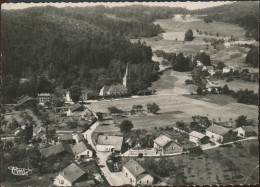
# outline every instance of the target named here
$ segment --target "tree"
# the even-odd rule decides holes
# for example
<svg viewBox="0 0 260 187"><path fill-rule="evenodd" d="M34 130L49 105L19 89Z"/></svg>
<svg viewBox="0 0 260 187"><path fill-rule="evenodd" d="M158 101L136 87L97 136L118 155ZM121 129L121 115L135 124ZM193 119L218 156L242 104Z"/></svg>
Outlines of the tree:
<svg viewBox="0 0 260 187"><path fill-rule="evenodd" d="M202 95L202 91L203 91L201 87L198 87L197 89L197 93L198 95Z"/></svg>
<svg viewBox="0 0 260 187"><path fill-rule="evenodd" d="M188 29L185 34L185 38L184 41L192 41L194 39L193 35L193 31L190 29Z"/></svg>
<svg viewBox="0 0 260 187"><path fill-rule="evenodd" d="M243 115L240 115L236 120L236 125L237 127L246 126L247 124L247 116Z"/></svg>
<svg viewBox="0 0 260 187"><path fill-rule="evenodd" d="M176 126L180 129L183 130L185 128L185 124L182 122L178 122L180 121L176 122Z"/></svg>
<svg viewBox="0 0 260 187"><path fill-rule="evenodd" d="M138 110L142 110L143 106L141 105L133 105L132 109L135 110L140 111Z"/></svg>
<svg viewBox="0 0 260 187"><path fill-rule="evenodd" d="M211 94L216 94L216 89L214 88L211 89Z"/></svg>
<svg viewBox="0 0 260 187"><path fill-rule="evenodd" d="M76 118L72 118L74 119L68 121L67 124L71 129L76 128L78 126L78 122Z"/></svg>
<svg viewBox="0 0 260 187"><path fill-rule="evenodd" d="M123 113L123 111L114 106L110 107L108 107L109 112L112 114L118 113L119 114Z"/></svg>
<svg viewBox="0 0 260 187"><path fill-rule="evenodd" d="M245 63L253 65L254 67L258 67L258 63L259 61L258 62L259 53L258 55L259 51L258 47L255 47L255 46L251 48L246 57L246 61Z"/></svg>
<svg viewBox="0 0 260 187"><path fill-rule="evenodd" d="M217 69L221 69L222 70L225 66L224 62L218 62L217 67Z"/></svg>
<svg viewBox="0 0 260 187"><path fill-rule="evenodd" d="M222 91L224 94L228 94L229 93L229 89L227 85L224 85Z"/></svg>
<svg viewBox="0 0 260 187"><path fill-rule="evenodd" d="M103 113L99 112L96 113L96 114L98 118L99 121L103 121Z"/></svg>
<svg viewBox="0 0 260 187"><path fill-rule="evenodd" d="M131 132L131 130L133 127L133 126L132 122L128 120L124 120L124 122L123 120L119 126L121 132L125 135Z"/></svg>
<svg viewBox="0 0 260 187"><path fill-rule="evenodd" d="M71 86L69 90L70 96L70 97L74 103L77 103L78 102L81 95L81 90L80 86L76 85L75 86Z"/></svg>
<svg viewBox="0 0 260 187"><path fill-rule="evenodd" d="M38 78L36 86L36 91L39 93L45 93L52 92L52 86L51 82L50 82L43 76L42 76Z"/></svg>
<svg viewBox="0 0 260 187"><path fill-rule="evenodd" d="M138 158L143 158L143 153L139 153L138 156Z"/></svg>
<svg viewBox="0 0 260 187"><path fill-rule="evenodd" d="M155 103L148 103L147 106L147 111L150 113L155 114L160 110L159 106Z"/></svg>

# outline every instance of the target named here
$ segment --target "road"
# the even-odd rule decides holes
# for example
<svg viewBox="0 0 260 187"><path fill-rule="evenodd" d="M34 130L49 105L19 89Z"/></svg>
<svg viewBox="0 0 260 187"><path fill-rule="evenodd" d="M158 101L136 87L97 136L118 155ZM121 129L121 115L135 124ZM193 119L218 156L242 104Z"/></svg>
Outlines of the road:
<svg viewBox="0 0 260 187"><path fill-rule="evenodd" d="M87 131L83 133L84 138L87 139L88 142L96 152L99 159L99 165L101 165L104 167L100 167L100 168L103 173L103 174L110 185L111 186L121 186L127 184L128 184L128 182L124 176L123 172L110 172L107 166L106 162L107 158L111 153L109 152L98 152L94 143L92 139L92 134L99 124L99 121L98 121L92 125ZM90 110L93 114L97 119L97 116L95 112L90 108L92 107L87 106L89 110Z"/></svg>

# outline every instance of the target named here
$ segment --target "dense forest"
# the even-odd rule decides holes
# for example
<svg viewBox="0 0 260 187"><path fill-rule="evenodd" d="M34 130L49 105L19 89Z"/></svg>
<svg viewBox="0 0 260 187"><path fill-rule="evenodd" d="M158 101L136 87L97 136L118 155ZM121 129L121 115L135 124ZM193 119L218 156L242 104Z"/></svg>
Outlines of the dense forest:
<svg viewBox="0 0 260 187"><path fill-rule="evenodd" d="M245 37L252 37L256 39L258 42L258 30L259 8L259 2L257 1L247 1L245 2L236 2L212 8L208 8L191 11L192 14L199 14L208 16L203 20L206 22L210 22L211 20L220 21L238 24L240 26L246 29Z"/></svg>
<svg viewBox="0 0 260 187"><path fill-rule="evenodd" d="M108 7L102 6L75 8L68 7L64 8L57 8L49 6L43 7L37 7L19 10L2 10L2 103L10 103L14 101L13 99L24 94L32 96L43 91L50 92L54 92L58 85L67 90L74 85L80 85L96 92L97 93L103 85L122 83L122 79L126 68L126 64L129 64L130 77L129 86L129 90L132 94L146 89L152 84L150 83L158 78L158 63L152 61L152 48L144 43L139 42L132 44L129 39L144 37L153 37L165 31L158 25L153 24L154 20L171 18L176 14L201 13L205 14L207 9L192 11L183 8L163 7L153 7L137 5L125 7ZM250 3L246 2L247 6L243 7L244 2L240 2L213 8L221 14L214 14L214 11L209 11L214 20L236 23L244 27L252 33L257 26L254 19L255 14L255 3ZM190 59L180 54L170 60L175 70L186 71L190 70ZM29 81L23 84L19 84L19 78L29 78ZM184 61L186 65L178 63ZM46 84L48 88L42 89Z"/></svg>
<svg viewBox="0 0 260 187"><path fill-rule="evenodd" d="M163 31L159 25L154 25L153 20L157 18L168 18L174 13L173 10L161 13L152 8L150 13L148 7L141 6L129 8L126 17L118 19L109 17L109 14L113 14L123 17L121 8L111 8L102 6L79 8L65 8L61 9L49 6L45 7L30 8L22 10L3 10L2 15L2 37L3 71L2 93L3 103L12 102L12 99L22 94L34 95L39 92L38 86L45 76L50 89L46 90L51 92L57 85L62 85L65 90L73 85L79 84L97 92L105 84L112 84L121 83L125 70L126 64L130 63L130 79L129 90L133 93L148 87L150 83L158 78L159 64L151 61L152 53L151 47L144 43L138 42L134 44L130 43L129 38L148 37L155 36ZM29 82L19 86L19 78L30 77Z"/></svg>

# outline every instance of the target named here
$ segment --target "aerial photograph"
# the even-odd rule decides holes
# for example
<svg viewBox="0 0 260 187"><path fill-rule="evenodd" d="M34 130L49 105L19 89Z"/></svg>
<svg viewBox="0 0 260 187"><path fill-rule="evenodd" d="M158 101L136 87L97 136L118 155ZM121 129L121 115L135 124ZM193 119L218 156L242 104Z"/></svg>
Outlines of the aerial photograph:
<svg viewBox="0 0 260 187"><path fill-rule="evenodd" d="M1 181L1 187L62 186L145 186L242 185L259 184L259 130L258 126L259 72L259 1L220 2L158 2L40 3L6 3L1 5Z"/></svg>

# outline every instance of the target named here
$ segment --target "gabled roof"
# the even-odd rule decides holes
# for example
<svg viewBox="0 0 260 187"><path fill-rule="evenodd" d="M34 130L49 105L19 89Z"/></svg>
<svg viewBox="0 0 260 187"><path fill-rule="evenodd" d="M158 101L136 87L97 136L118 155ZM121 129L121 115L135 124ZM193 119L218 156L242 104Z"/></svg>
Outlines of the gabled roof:
<svg viewBox="0 0 260 187"><path fill-rule="evenodd" d="M131 160L125 164L124 167L136 178L140 175L144 173L145 171L146 170L135 161L133 160Z"/></svg>
<svg viewBox="0 0 260 187"><path fill-rule="evenodd" d="M76 136L76 138L80 141L86 140L85 139L82 134L77 132L78 133L74 133L76 134L72 136Z"/></svg>
<svg viewBox="0 0 260 187"><path fill-rule="evenodd" d="M86 172L78 166L76 164L72 163L72 164L68 166L61 172L60 173L63 177L67 179L70 183L73 183L85 174L86 174Z"/></svg>
<svg viewBox="0 0 260 187"><path fill-rule="evenodd" d="M172 139L171 139L166 136L162 134L154 140L154 144L155 143L161 146L162 147L166 146L169 142L172 142Z"/></svg>
<svg viewBox="0 0 260 187"><path fill-rule="evenodd" d="M111 86L106 85L104 86L103 87L101 90L103 93L109 92L108 91L110 87Z"/></svg>
<svg viewBox="0 0 260 187"><path fill-rule="evenodd" d="M231 130L229 129L221 126L215 125L210 126L207 130L206 128L206 130L222 136L223 136L229 132Z"/></svg>
<svg viewBox="0 0 260 187"><path fill-rule="evenodd" d="M79 142L79 143L73 146L72 149L73 153L76 155L80 154L81 153L86 150L91 150L91 146L86 144L87 143L81 142Z"/></svg>
<svg viewBox="0 0 260 187"><path fill-rule="evenodd" d="M83 106L78 103L70 107L70 110L73 112L78 109L82 107L84 108L84 106Z"/></svg>
<svg viewBox="0 0 260 187"><path fill-rule="evenodd" d="M40 152L41 153L43 157L48 157L52 155L55 155L60 153L65 152L72 154L72 151L69 145L61 143L60 143L44 149L41 149Z"/></svg>
<svg viewBox="0 0 260 187"><path fill-rule="evenodd" d="M28 96L27 96L23 98L17 102L16 106L19 106L28 101L31 100L35 101L36 100Z"/></svg>
<svg viewBox="0 0 260 187"><path fill-rule="evenodd" d="M33 132L36 134L42 132L46 132L46 129L44 127L38 126L34 128L33 127Z"/></svg>
<svg viewBox="0 0 260 187"><path fill-rule="evenodd" d="M201 139L205 137L206 135L196 131L192 131L190 134L190 136L191 136Z"/></svg>
<svg viewBox="0 0 260 187"><path fill-rule="evenodd" d="M119 136L111 136L99 135L98 138L97 144L102 145L113 145L115 146L115 150L118 151L122 150L121 149L122 144L123 140L123 137Z"/></svg>

